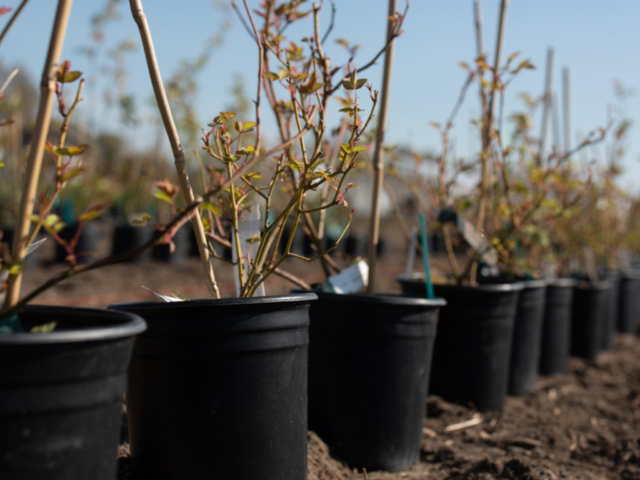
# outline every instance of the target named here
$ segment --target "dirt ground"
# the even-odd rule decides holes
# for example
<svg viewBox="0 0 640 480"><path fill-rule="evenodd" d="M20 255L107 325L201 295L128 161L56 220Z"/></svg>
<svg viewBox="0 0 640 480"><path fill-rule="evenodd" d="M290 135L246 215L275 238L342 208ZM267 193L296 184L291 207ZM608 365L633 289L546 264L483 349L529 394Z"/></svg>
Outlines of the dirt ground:
<svg viewBox="0 0 640 480"><path fill-rule="evenodd" d="M371 480L411 479L444 479L589 479L640 479L640 341L630 336L620 336L615 351L602 353L594 363L571 358L570 374L539 379L536 391L521 397L509 397L501 414L480 416L472 408L451 404L433 395L428 399L427 416L424 420L420 462L403 474L372 472L367 476ZM364 474L350 471L330 456L327 447L314 434L310 432L309 453L309 480L363 480ZM446 433L445 427L475 418L476 414L483 421L477 426Z"/></svg>

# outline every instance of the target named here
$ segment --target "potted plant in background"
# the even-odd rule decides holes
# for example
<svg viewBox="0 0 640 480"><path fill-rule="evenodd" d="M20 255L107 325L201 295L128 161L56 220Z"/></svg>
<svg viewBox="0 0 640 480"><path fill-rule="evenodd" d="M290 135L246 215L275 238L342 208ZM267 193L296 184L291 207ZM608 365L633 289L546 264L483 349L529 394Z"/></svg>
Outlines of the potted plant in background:
<svg viewBox="0 0 640 480"><path fill-rule="evenodd" d="M444 150L437 160L437 177L434 194L433 208L441 226L450 265L451 283L435 283L434 293L447 301L447 307L442 309L436 338L430 388L432 393L440 395L449 401L471 402L481 411L500 411L507 393L509 364L517 302L523 285L519 283L478 284L476 280L479 261L496 265L498 253L485 235L486 219L497 157L499 129L496 125L498 99L502 97L506 83L530 64L526 61L512 67L513 56L502 66L501 55L508 2L502 0L494 67L487 65L480 43L475 69L463 64L468 76L452 113L444 126L434 124L440 131ZM449 132L468 89L477 80L481 85L482 118L478 125L482 142L482 150L479 155L480 179L476 195L459 191L452 196L458 175L470 169L470 164L457 163L450 174L450 155ZM421 295L425 284L424 279L399 277L403 293L410 295ZM471 246L469 254L463 259L458 258L454 249L454 225L462 238ZM478 38L481 39L481 23L477 17ZM490 72L490 79L485 78L485 72ZM473 223L465 217L474 218Z"/></svg>

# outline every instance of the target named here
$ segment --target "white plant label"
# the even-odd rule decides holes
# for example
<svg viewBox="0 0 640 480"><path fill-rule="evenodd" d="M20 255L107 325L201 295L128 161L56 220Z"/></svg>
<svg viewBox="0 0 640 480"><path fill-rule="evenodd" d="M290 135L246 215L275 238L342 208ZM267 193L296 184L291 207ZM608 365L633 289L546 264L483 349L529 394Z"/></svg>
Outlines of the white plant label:
<svg viewBox="0 0 640 480"><path fill-rule="evenodd" d="M333 291L333 293L343 294L354 293L359 291L367 286L368 274L369 269L368 264L363 260L361 260L345 269L341 272L328 278L325 284L328 284L328 290Z"/></svg>
<svg viewBox="0 0 640 480"><path fill-rule="evenodd" d="M180 302L184 301L184 300L180 298L162 295L148 288L143 285L141 285L141 287L147 290L160 300L167 303L176 302Z"/></svg>
<svg viewBox="0 0 640 480"><path fill-rule="evenodd" d="M249 242L249 240L260 238L260 210L258 202L250 202L247 207L242 213L242 217L238 219L238 234L241 245L245 278L250 266L249 259L253 260L258 251L259 246L259 242ZM240 296L240 283L237 263L234 267L234 276L236 291L236 295ZM232 236L232 261L236 264L238 260L235 239L235 233ZM254 297L265 296L264 283L261 283L256 290Z"/></svg>
<svg viewBox="0 0 640 480"><path fill-rule="evenodd" d="M584 246L584 253L585 265L588 277L589 277L590 281L594 283L598 281L598 276L595 257L593 250L588 246Z"/></svg>
<svg viewBox="0 0 640 480"><path fill-rule="evenodd" d="M498 261L498 254L495 248L489 247L486 238L478 232L472 224L461 215L457 215L457 228L464 238L477 253L482 253L481 259L490 266L496 266Z"/></svg>
<svg viewBox="0 0 640 480"><path fill-rule="evenodd" d="M413 227L411 233L409 244L409 248L407 260L406 271L406 276L409 278L412 274L414 266L416 254L416 247L418 236L418 231L416 227Z"/></svg>
<svg viewBox="0 0 640 480"><path fill-rule="evenodd" d="M619 249L618 256L619 264L621 272L627 275L631 275L632 273L631 259L629 251L625 248Z"/></svg>

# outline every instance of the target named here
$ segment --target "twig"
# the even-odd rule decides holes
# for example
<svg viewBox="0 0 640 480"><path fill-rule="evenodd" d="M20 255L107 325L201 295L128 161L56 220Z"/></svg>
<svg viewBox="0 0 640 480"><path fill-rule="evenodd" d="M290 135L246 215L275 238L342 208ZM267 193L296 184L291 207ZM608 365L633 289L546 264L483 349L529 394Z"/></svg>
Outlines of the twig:
<svg viewBox="0 0 640 480"><path fill-rule="evenodd" d="M5 90L13 79L17 74L19 70L18 68L14 68L0 88L0 95L4 93Z"/></svg>
<svg viewBox="0 0 640 480"><path fill-rule="evenodd" d="M551 110L552 98L552 93L551 89L553 73L553 64L554 52L553 48L549 48L547 55L546 75L543 108L542 117L542 121L539 150L537 158L537 162L538 166L542 166L546 144L548 128L549 118Z"/></svg>
<svg viewBox="0 0 640 480"><path fill-rule="evenodd" d="M449 425L443 430L447 433L453 432L469 428L479 425L484 421L482 416L480 413L476 413L470 420L465 421Z"/></svg>
<svg viewBox="0 0 640 480"><path fill-rule="evenodd" d="M569 152L571 149L571 138L570 101L570 75L569 68L565 67L563 70L563 119L564 147L564 152Z"/></svg>
<svg viewBox="0 0 640 480"><path fill-rule="evenodd" d="M23 9L26 5L28 1L29 0L23 0L22 2L16 10L7 24L0 35L0 44L1 44L8 32L11 27Z"/></svg>
<svg viewBox="0 0 640 480"><path fill-rule="evenodd" d="M174 123L157 62L150 30L143 10L141 0L129 0L133 17L139 28L151 80L156 98L167 134L171 145L176 167L184 197L187 204L192 204L195 199L186 168L185 158L177 130ZM216 282L213 267L210 261L204 229L200 215L194 215L191 220L195 234L202 266L210 293L216 298L221 298Z"/></svg>
<svg viewBox="0 0 640 480"><path fill-rule="evenodd" d="M55 89L57 67L61 54L72 4L72 0L59 0L41 82L41 93L39 106L28 158L25 179L12 249L12 264L18 264L23 263L28 246L25 241L29 233L30 217L34 207L46 139L49 129ZM19 272L9 276L4 310L12 308L19 299L22 276Z"/></svg>
<svg viewBox="0 0 640 480"><path fill-rule="evenodd" d="M367 293L372 294L375 287L376 252L379 240L380 208L382 194L384 173L383 153L384 135L386 129L393 61L395 44L394 39L395 23L389 19L387 27L387 36L388 46L386 51L381 96L381 102L377 130L377 135L374 155L373 157L374 179L371 217L370 222L370 234L368 254L369 266ZM392 19L396 10L397 0L389 0L388 16Z"/></svg>

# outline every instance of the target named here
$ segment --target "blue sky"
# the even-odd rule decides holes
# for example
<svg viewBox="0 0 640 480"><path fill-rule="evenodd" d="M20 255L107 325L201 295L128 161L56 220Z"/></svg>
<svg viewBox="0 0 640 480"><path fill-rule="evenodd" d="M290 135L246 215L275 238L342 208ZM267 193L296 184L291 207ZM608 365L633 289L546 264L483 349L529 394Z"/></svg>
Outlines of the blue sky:
<svg viewBox="0 0 640 480"><path fill-rule="evenodd" d="M640 109L640 31L637 27L640 16L640 2L636 0L618 0L606 2L599 0L512 0L508 13L505 54L519 51L539 68L535 71L527 71L518 78L507 98L507 112L521 106L514 95L522 90L536 96L542 92L547 47L555 47L554 87L559 94L562 66L571 68L573 138L606 123L608 105L614 102L612 80L618 80L639 92L628 101L627 108L632 119ZM458 61L472 61L475 56L472 0L412 0L403 36L398 40L389 114L388 140L393 143L403 143L420 150L438 149L438 135L428 125L429 121L444 121L452 108L464 79ZM142 0L152 31L163 77L168 78L183 58L194 58L202 49L205 42L220 27L224 14L209 0L172 1L166 0ZM257 64L255 44L232 15L233 24L221 46L216 48L208 65L199 78L198 119L204 124L230 103L230 90L237 75L244 77L248 95L254 95ZM56 2L52 0L31 0L24 12L2 46L0 59L5 67L22 66L25 74L39 79L44 60ZM384 38L386 22L386 0L336 0L337 14L333 38L343 37L363 46L358 57L367 61L379 48ZM139 47L127 57L128 90L136 96L138 105L147 105L151 90L136 26L131 18L127 0L120 3L121 19L108 26L103 54L116 43L126 39L133 39ZM107 0L81 1L76 0L63 56L100 86L110 82L79 54L79 48L90 44L90 18ZM461 109L455 132L458 154L466 155L477 149L477 142L467 120L478 113L477 95L471 94ZM636 140L638 126L634 125L622 183L637 192L640 173L640 141ZM87 115L98 112L101 125L109 129L121 129L116 114L101 105L101 97L95 89L88 88L85 94ZM499 0L483 0L485 50L493 57ZM148 110L139 129L126 131L134 147L146 145L155 138L155 128L149 124L152 110ZM310 33L310 23L306 23L287 32L295 39ZM380 67L373 67L365 74L377 88L381 83ZM339 62L345 58L340 47L330 42L327 48ZM14 7L19 0L4 0L4 5ZM325 8L322 23L327 26L329 9ZM250 5L257 6L258 0L249 0ZM404 0L398 0L399 8L404 8Z"/></svg>

